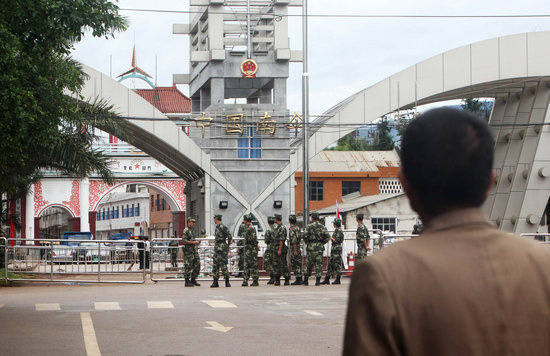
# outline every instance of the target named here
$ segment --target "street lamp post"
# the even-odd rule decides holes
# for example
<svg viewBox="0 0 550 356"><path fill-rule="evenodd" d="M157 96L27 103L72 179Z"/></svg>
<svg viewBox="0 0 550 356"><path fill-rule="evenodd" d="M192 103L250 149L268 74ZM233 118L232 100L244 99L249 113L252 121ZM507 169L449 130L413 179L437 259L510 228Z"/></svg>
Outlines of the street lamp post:
<svg viewBox="0 0 550 356"><path fill-rule="evenodd" d="M303 0L302 20L303 30L303 63L302 86L302 100L303 122L303 127L302 131L303 137L303 156L302 160L303 176L303 223L305 227L309 221L309 131L309 88L308 65L308 44L307 40L308 36L307 0Z"/></svg>

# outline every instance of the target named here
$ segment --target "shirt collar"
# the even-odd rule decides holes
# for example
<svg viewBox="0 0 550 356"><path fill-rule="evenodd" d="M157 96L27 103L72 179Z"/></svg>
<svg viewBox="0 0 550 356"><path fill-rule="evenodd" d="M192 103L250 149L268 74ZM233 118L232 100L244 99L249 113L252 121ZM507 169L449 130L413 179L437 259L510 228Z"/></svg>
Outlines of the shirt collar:
<svg viewBox="0 0 550 356"><path fill-rule="evenodd" d="M469 225L481 224L484 225L492 226L488 218L480 208L474 207L466 208L451 210L435 217L425 226L425 232L431 232Z"/></svg>

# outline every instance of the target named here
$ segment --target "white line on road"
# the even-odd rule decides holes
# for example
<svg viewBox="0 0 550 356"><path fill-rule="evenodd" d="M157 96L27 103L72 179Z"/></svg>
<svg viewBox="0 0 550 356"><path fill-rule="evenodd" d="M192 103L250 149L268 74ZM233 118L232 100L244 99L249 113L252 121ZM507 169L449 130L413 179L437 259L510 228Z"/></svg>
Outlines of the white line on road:
<svg viewBox="0 0 550 356"><path fill-rule="evenodd" d="M210 306L210 307L215 308L236 308L238 307L234 304L224 300L204 300L202 301Z"/></svg>
<svg viewBox="0 0 550 356"><path fill-rule="evenodd" d="M59 311L60 309L60 305L57 303L45 303L41 304L35 304L35 310L38 311Z"/></svg>
<svg viewBox="0 0 550 356"><path fill-rule="evenodd" d="M306 310L303 312L310 314L310 315L319 316L323 315L324 314L314 311L310 310Z"/></svg>
<svg viewBox="0 0 550 356"><path fill-rule="evenodd" d="M117 302L95 302L94 304L95 310L119 310L121 309L119 303Z"/></svg>
<svg viewBox="0 0 550 356"><path fill-rule="evenodd" d="M149 309L170 309L174 308L174 306L171 301L148 301L147 304Z"/></svg>
<svg viewBox="0 0 550 356"><path fill-rule="evenodd" d="M205 322L211 326L207 327L203 327L203 328L212 330L226 333L228 331L234 328L232 327L225 327L221 324L215 321L207 321Z"/></svg>
<svg viewBox="0 0 550 356"><path fill-rule="evenodd" d="M87 356L102 356L98 345L96 336L91 316L89 312L81 312L81 317L83 333L84 340Z"/></svg>

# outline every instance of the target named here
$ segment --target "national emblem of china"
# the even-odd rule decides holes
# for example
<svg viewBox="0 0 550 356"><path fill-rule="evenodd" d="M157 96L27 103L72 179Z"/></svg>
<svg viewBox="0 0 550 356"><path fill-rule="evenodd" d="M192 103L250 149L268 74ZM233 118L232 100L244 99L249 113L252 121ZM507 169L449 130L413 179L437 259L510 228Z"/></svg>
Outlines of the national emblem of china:
<svg viewBox="0 0 550 356"><path fill-rule="evenodd" d="M243 75L244 78L255 78L258 69L258 65L257 64L254 60L250 59L245 59L241 64L241 71Z"/></svg>

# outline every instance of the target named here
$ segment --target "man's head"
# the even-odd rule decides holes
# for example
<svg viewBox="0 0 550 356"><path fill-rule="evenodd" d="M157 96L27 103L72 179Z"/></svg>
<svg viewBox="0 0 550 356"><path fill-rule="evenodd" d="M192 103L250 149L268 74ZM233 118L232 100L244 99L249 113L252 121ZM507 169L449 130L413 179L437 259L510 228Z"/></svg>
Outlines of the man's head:
<svg viewBox="0 0 550 356"><path fill-rule="evenodd" d="M252 218L253 217L249 214L246 214L243 219L244 222L247 226L251 224Z"/></svg>
<svg viewBox="0 0 550 356"><path fill-rule="evenodd" d="M217 214L214 216L214 220L215 224L220 224L222 221L222 215L218 214Z"/></svg>
<svg viewBox="0 0 550 356"><path fill-rule="evenodd" d="M282 215L280 214L274 214L274 218L276 223L279 224L281 224L282 220Z"/></svg>
<svg viewBox="0 0 550 356"><path fill-rule="evenodd" d="M275 222L274 218L271 216L269 216L268 219L268 225L270 225L270 226L274 224Z"/></svg>
<svg viewBox="0 0 550 356"><path fill-rule="evenodd" d="M318 221L319 219L319 214L315 212L314 212L310 214L312 221Z"/></svg>
<svg viewBox="0 0 550 356"><path fill-rule="evenodd" d="M364 218L364 214L362 213L360 213L356 215L356 220L358 223L362 223L362 222Z"/></svg>
<svg viewBox="0 0 550 356"><path fill-rule="evenodd" d="M187 223L189 228L193 228L195 224L196 221L195 218L190 217L187 219Z"/></svg>
<svg viewBox="0 0 550 356"><path fill-rule="evenodd" d="M289 223L294 224L296 224L297 220L296 215L292 214L290 215L289 216Z"/></svg>
<svg viewBox="0 0 550 356"><path fill-rule="evenodd" d="M446 108L439 108L428 111L411 121L402 138L400 178L404 189L411 202L411 206L422 216L430 217L449 210L464 207L479 207L485 201L489 187L493 180L492 167L494 142L489 128L485 121L465 111Z"/></svg>
<svg viewBox="0 0 550 356"><path fill-rule="evenodd" d="M333 220L333 224L335 228L337 228L341 227L341 219L337 218Z"/></svg>

